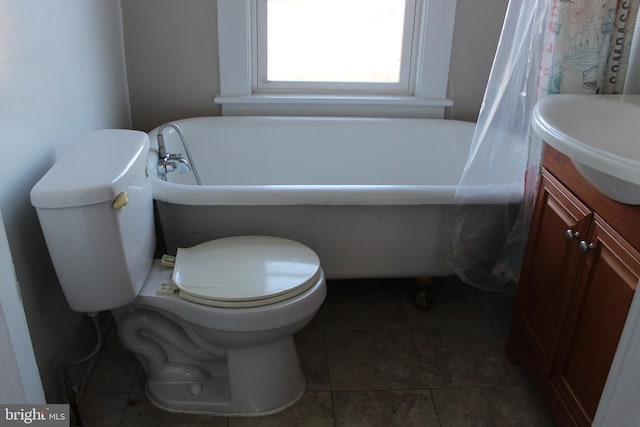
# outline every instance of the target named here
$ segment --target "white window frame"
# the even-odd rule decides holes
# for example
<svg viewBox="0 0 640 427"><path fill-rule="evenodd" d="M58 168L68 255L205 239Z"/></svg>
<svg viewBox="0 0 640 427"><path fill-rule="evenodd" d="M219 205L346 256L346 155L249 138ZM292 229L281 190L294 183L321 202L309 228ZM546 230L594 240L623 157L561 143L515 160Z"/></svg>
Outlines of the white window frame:
<svg viewBox="0 0 640 427"><path fill-rule="evenodd" d="M218 0L218 42L220 65L220 93L214 101L222 106L222 115L346 115L402 117L443 117L445 109L453 104L447 96L448 73L455 16L456 0L416 0L417 46L413 51L410 90L406 92L369 94L365 92L352 91L341 94L331 91L266 91L257 89L258 70L254 60L257 51L256 18L257 9L256 0Z"/></svg>

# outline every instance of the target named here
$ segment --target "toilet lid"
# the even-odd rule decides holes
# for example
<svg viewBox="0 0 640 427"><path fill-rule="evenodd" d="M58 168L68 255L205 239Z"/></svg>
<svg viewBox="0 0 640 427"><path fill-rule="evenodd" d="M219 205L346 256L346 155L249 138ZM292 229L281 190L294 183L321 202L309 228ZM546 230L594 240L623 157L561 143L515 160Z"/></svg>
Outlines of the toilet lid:
<svg viewBox="0 0 640 427"><path fill-rule="evenodd" d="M189 248L178 248L172 279L178 288L180 296L197 303L221 307L254 307L270 304L288 299L305 291L316 283L321 274L319 259L311 249L297 242L281 238L261 236L242 236L214 240Z"/></svg>

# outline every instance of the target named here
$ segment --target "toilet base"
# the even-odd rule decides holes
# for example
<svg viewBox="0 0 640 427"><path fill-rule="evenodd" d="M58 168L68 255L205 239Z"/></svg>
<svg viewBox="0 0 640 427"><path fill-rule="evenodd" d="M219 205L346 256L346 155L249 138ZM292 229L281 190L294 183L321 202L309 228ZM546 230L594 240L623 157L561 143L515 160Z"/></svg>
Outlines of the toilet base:
<svg viewBox="0 0 640 427"><path fill-rule="evenodd" d="M176 409L172 407L163 406L161 403L155 400L153 394L146 390L147 397L151 403L159 408L169 412L184 413L220 416L241 417L264 416L275 414L283 411L297 403L304 394L304 387L297 397L283 406L272 410L260 412L227 412L225 407L225 411L217 411L209 405L203 402L202 405L194 405L193 409L185 410Z"/></svg>
<svg viewBox="0 0 640 427"><path fill-rule="evenodd" d="M234 412L231 405L220 403L213 403L218 396L213 395L209 396L201 395L201 400L191 399L187 399L177 406L175 401L170 402L170 406L164 406L162 397L158 400L158 392L161 394L168 394L172 396L185 394L184 386L177 385L173 391L170 384L165 384L159 387L147 385L145 391L149 400L153 405L170 412L221 416L242 417L264 416L278 413L283 411L297 403L303 397L305 389L304 384L298 395L282 406L273 409L257 412L246 412L242 411L238 412ZM211 398L215 400L207 400Z"/></svg>
<svg viewBox="0 0 640 427"><path fill-rule="evenodd" d="M212 341L213 335L221 336L219 331L207 330L179 319L170 313L131 306L115 313L118 324L119 337L125 348L137 355L147 374L146 393L153 404L168 411L210 414L230 416L252 416L270 414L283 410L295 403L304 393L305 381L298 358L292 333L307 323L308 319L286 331L240 334L232 334L233 340L226 336L227 345L223 347Z"/></svg>
<svg viewBox="0 0 640 427"><path fill-rule="evenodd" d="M226 349L226 357L227 375L200 378L196 381L161 381L149 379L146 385L146 392L149 399L153 404L168 411L229 416L257 416L277 413L295 404L304 394L306 383L300 367L292 336L280 340L252 347Z"/></svg>

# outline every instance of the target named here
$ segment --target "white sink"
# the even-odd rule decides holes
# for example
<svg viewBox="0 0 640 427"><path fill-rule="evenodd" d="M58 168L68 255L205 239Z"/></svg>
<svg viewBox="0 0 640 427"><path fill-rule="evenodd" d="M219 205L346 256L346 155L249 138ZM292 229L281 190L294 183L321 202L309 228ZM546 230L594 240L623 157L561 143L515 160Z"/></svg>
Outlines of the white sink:
<svg viewBox="0 0 640 427"><path fill-rule="evenodd" d="M636 205L640 205L640 95L568 95L550 95L541 100L534 109L532 123L534 131L547 143L570 158L582 176L604 195L619 202Z"/></svg>

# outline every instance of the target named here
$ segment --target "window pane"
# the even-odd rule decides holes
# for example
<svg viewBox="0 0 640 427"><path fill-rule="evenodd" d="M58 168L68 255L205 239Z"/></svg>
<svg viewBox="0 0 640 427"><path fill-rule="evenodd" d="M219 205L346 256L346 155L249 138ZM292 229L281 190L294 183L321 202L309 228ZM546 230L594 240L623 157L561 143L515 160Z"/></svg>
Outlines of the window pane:
<svg viewBox="0 0 640 427"><path fill-rule="evenodd" d="M267 0L267 81L399 83L400 73L405 6L405 0Z"/></svg>

